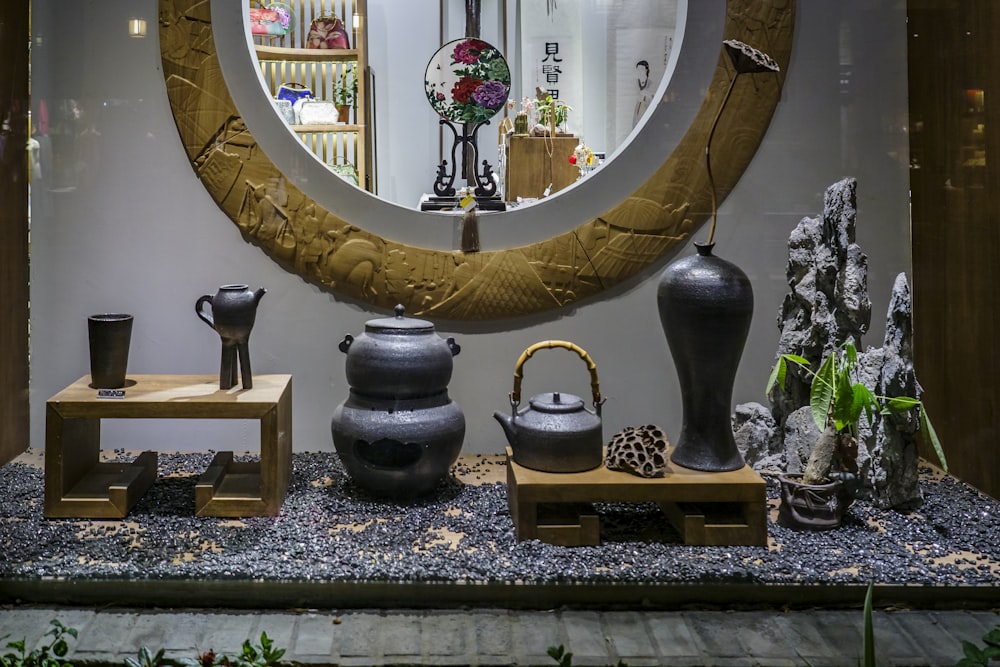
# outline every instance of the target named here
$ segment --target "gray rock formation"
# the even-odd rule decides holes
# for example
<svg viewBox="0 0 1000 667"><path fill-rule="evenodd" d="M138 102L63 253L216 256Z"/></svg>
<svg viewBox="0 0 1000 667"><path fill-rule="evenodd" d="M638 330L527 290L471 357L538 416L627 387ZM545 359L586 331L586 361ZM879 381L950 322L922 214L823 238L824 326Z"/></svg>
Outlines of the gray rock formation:
<svg viewBox="0 0 1000 667"><path fill-rule="evenodd" d="M785 471L785 454L783 450L782 439L773 416L768 408L758 403L745 403L736 406L732 421L735 441L738 449L745 460L754 462L753 466L757 471L780 472Z"/></svg>
<svg viewBox="0 0 1000 667"><path fill-rule="evenodd" d="M790 474L801 474L804 470L811 451L820 433L812 417L811 409L807 405L797 409L787 416L783 429L778 433L783 439L783 446L787 463L786 472Z"/></svg>
<svg viewBox="0 0 1000 667"><path fill-rule="evenodd" d="M791 290L785 297L778 318L780 336L776 359L783 354L795 354L808 359L815 370L826 355L850 340L861 351L861 338L870 324L871 306L867 286L867 257L855 242L856 180L846 179L831 186L825 194L823 216L802 219L790 236L786 273ZM733 419L734 434L746 461L757 470L769 470L783 462L785 473L800 473L819 434L808 408L810 376L790 363L784 391L774 388L769 392L770 408L754 403L739 405ZM858 435L859 494L880 508L910 509L920 505L922 497L918 482L917 409L903 413L862 419ZM914 373L912 358L912 303L905 274L900 274L893 285L883 346L859 352L855 378L881 397L908 396L919 399L921 390Z"/></svg>
<svg viewBox="0 0 1000 667"><path fill-rule="evenodd" d="M919 450L917 439L919 416L917 409L886 415L876 415L863 441L868 447L859 449L859 466L864 490L868 491L873 504L881 508L912 509L923 503L918 477ZM895 279L888 309L885 336L882 348L867 350L859 356L859 366L870 370L878 369L877 381L866 385L872 387L877 395L889 397L907 396L920 400L922 391L916 379L912 361L912 305L910 289L905 274L900 273Z"/></svg>
<svg viewBox="0 0 1000 667"><path fill-rule="evenodd" d="M856 179L848 178L830 186L824 196L824 210L821 217L803 218L790 235L786 275L791 291L785 296L778 318L780 334L776 357L788 353L797 354L809 360L813 368L831 351L851 339L860 348L861 337L870 325L871 305L867 289L867 257L855 242L856 198ZM810 380L806 373L796 369L788 375L785 391L773 390L769 397L774 415L779 424L783 424L787 415L808 402Z"/></svg>

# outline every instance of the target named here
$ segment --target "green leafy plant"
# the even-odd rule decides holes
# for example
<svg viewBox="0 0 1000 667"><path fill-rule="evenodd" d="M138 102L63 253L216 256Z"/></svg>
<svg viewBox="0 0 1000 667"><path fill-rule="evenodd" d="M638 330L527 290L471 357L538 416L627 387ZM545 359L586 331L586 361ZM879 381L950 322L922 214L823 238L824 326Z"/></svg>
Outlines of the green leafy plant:
<svg viewBox="0 0 1000 667"><path fill-rule="evenodd" d="M333 96L336 106L349 106L356 109L358 93L358 82L356 74L356 70L354 66L343 68L334 86Z"/></svg>
<svg viewBox="0 0 1000 667"><path fill-rule="evenodd" d="M148 647L140 647L137 658L126 658L126 667L273 667L279 664L286 651L276 647L265 631L261 633L259 645L248 639L244 641L240 654L235 656L219 655L213 650L202 653L195 658L172 659L165 657L165 650L161 649L154 654Z"/></svg>
<svg viewBox="0 0 1000 667"><path fill-rule="evenodd" d="M223 664L233 667L268 667L278 664L281 658L285 653L285 649L276 649L272 640L263 632L260 638L260 644L253 644L249 639L244 641L241 654L233 659L223 658Z"/></svg>
<svg viewBox="0 0 1000 667"><path fill-rule="evenodd" d="M144 646L139 649L137 658L127 657L125 659L126 667L182 667L188 664L187 661L171 659L165 657L165 649L161 649L154 654L151 650Z"/></svg>
<svg viewBox="0 0 1000 667"><path fill-rule="evenodd" d="M557 646L549 646L546 653L561 667L572 667L572 659L573 653L566 651L563 645ZM622 660L619 660L614 667L628 667L626 663Z"/></svg>
<svg viewBox="0 0 1000 667"><path fill-rule="evenodd" d="M967 641L962 642L964 657L956 663L956 667L986 667L991 661L1000 663L1000 624L983 635L984 648Z"/></svg>
<svg viewBox="0 0 1000 667"><path fill-rule="evenodd" d="M568 112L573 109L560 100L555 99L550 95L546 95L544 99L537 102L536 108L539 118L539 123L547 128L551 127L554 117L554 124L557 128L563 127L568 118Z"/></svg>
<svg viewBox="0 0 1000 667"><path fill-rule="evenodd" d="M869 582L864 603L863 656L863 663L864 667L876 667L875 654L874 638L873 615L873 593L874 589L873 582Z"/></svg>
<svg viewBox="0 0 1000 667"><path fill-rule="evenodd" d="M73 667L70 662L62 660L67 655L69 648L67 637L78 638L78 631L74 628L65 626L58 619L54 619L49 622L52 627L43 637L53 637L50 641L44 642L29 652L27 648L25 638L18 641L8 641L4 647L4 652L0 657L0 667ZM6 634L0 641L7 638Z"/></svg>
<svg viewBox="0 0 1000 667"><path fill-rule="evenodd" d="M811 376L810 395L810 407L813 419L821 435L811 453L803 475L803 482L807 484L820 484L827 480L831 470L834 455L840 453L842 461L853 461L856 454L856 440L860 421L863 414L871 423L874 412L884 415L900 414L913 409L918 409L920 432L934 450L944 470L947 471L947 463L940 441L921 401L909 396L886 397L876 395L862 383L854 381L858 355L854 344L849 342L842 346L842 351L836 350L829 353L815 372L810 369L810 361L798 355L784 354L780 356L769 377L766 392L776 385L784 390L790 363L798 366Z"/></svg>
<svg viewBox="0 0 1000 667"><path fill-rule="evenodd" d="M547 654L561 667L572 667L572 652L566 652L564 646L560 644L558 647L554 646L548 647Z"/></svg>

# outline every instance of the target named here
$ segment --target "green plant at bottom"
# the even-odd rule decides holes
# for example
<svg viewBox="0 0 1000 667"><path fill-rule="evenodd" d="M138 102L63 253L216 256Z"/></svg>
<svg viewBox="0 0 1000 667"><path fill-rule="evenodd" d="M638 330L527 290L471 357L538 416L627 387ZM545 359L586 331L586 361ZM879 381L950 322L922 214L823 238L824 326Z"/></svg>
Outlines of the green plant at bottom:
<svg viewBox="0 0 1000 667"><path fill-rule="evenodd" d="M553 646L548 647L547 654L555 660L559 667L572 667L572 652L567 652L562 644L557 647Z"/></svg>
<svg viewBox="0 0 1000 667"><path fill-rule="evenodd" d="M15 641L8 641L4 647L5 652L0 657L0 667L72 667L71 663L62 660L69 651L68 637L78 638L78 630L66 626L56 619L52 619L49 624L53 626L43 637L53 637L50 641L46 642L29 652L26 646L26 639ZM0 640L7 639L5 634Z"/></svg>
<svg viewBox="0 0 1000 667"><path fill-rule="evenodd" d="M286 649L276 649L272 640L265 633L261 633L260 644L255 646L249 639L244 641L241 654L233 659L223 658L223 664L233 667L269 667L278 664Z"/></svg>
<svg viewBox="0 0 1000 667"><path fill-rule="evenodd" d="M125 657L125 663L126 667L182 667L186 665L186 661L167 658L165 656L166 649L161 649L154 654L151 650L144 646L139 649L137 658Z"/></svg>
<svg viewBox="0 0 1000 667"><path fill-rule="evenodd" d="M999 624L982 636L985 647L979 647L968 641L963 641L962 645L964 656L956 665L956 667L986 667L991 662L1000 662L1000 624Z"/></svg>
<svg viewBox="0 0 1000 667"><path fill-rule="evenodd" d="M549 646L547 649L547 654L556 661L559 667L572 667L572 659L573 653L566 651L563 645L557 646ZM623 660L619 660L614 667L627 667L627 664Z"/></svg>
<svg viewBox="0 0 1000 667"><path fill-rule="evenodd" d="M139 649L137 658L125 658L126 667L276 667L285 653L285 649L275 648L274 642L267 635L265 631L261 633L259 645L248 639L244 641L240 654L233 656L215 654L215 650L210 650L193 659L173 659L164 657L165 649L161 649L154 654L150 649L144 646Z"/></svg>
<svg viewBox="0 0 1000 667"><path fill-rule="evenodd" d="M873 614L873 582L869 582L865 599L864 606L863 655L863 663L864 667L876 667L874 641Z"/></svg>

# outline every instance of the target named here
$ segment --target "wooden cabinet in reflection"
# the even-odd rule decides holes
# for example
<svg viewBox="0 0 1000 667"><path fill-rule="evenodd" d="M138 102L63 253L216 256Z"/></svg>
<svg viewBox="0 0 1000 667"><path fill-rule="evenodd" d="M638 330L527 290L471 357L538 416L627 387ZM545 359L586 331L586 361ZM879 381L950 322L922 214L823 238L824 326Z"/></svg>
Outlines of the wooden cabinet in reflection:
<svg viewBox="0 0 1000 667"><path fill-rule="evenodd" d="M504 197L506 201L515 201L519 198L528 199L536 199L563 189L575 182L579 176L579 169L569 160L580 140L572 136L544 137L505 135L504 143L505 159Z"/></svg>

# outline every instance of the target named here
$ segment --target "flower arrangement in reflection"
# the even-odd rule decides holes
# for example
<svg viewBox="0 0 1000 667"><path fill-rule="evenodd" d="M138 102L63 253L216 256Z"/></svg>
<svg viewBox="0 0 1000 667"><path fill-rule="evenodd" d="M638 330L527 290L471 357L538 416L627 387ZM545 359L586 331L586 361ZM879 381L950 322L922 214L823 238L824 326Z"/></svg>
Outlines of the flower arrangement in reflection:
<svg viewBox="0 0 1000 667"><path fill-rule="evenodd" d="M425 92L432 107L442 117L453 122L474 123L487 121L505 105L509 94L511 77L508 65L499 50L486 42L475 38L468 38L456 42L450 56L450 77L442 71L440 81L425 80Z"/></svg>
<svg viewBox="0 0 1000 667"><path fill-rule="evenodd" d="M712 216L710 229L706 245L712 245L717 222L717 211L718 203L714 179L712 174L710 149L714 133L737 80L741 74L752 74L770 72L776 73L780 71L778 64L767 54L741 41L731 39L723 41L723 45L735 71L725 95L720 105L711 127L705 149L707 173L710 185L712 202Z"/></svg>
<svg viewBox="0 0 1000 667"><path fill-rule="evenodd" d="M582 142L575 147L573 152L568 158L570 163L576 166L579 170L581 178L591 172L597 166L595 156L592 150L586 144Z"/></svg>

